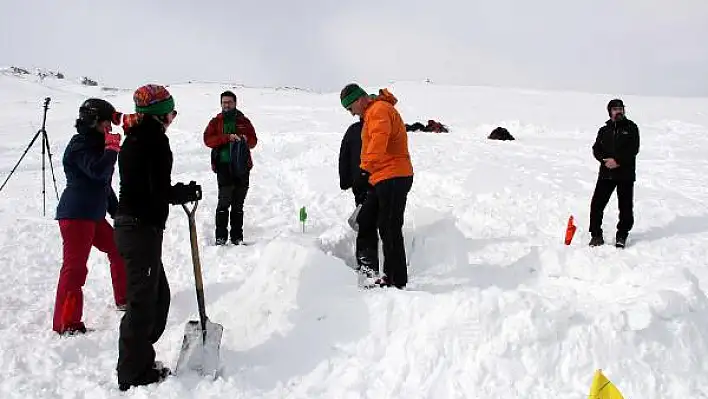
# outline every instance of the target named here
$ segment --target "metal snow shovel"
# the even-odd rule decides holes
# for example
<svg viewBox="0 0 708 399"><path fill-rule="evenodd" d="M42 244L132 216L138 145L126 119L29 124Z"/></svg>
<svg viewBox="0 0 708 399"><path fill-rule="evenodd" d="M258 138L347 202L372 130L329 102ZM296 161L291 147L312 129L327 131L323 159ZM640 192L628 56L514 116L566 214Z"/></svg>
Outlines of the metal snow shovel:
<svg viewBox="0 0 708 399"><path fill-rule="evenodd" d="M222 325L211 322L206 315L205 308L201 267L199 256L196 230L195 215L198 204L196 200L191 210L183 203L182 206L189 218L190 239L199 314L199 320L191 320L186 324L183 341L175 371L178 374L188 370L195 371L204 376L210 376L216 380L219 367L219 352L223 329Z"/></svg>
<svg viewBox="0 0 708 399"><path fill-rule="evenodd" d="M359 204L355 209L348 219L348 223L351 228L356 232L358 232L359 228L357 219L362 207L362 204Z"/></svg>

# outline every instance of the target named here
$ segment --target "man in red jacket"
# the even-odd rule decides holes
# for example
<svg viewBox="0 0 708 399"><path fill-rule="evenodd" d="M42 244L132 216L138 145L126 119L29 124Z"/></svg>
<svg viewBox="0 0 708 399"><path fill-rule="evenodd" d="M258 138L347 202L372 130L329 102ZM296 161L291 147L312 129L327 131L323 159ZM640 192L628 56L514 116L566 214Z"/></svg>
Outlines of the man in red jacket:
<svg viewBox="0 0 708 399"><path fill-rule="evenodd" d="M211 150L211 160L212 170L217 174L218 194L218 201L215 218L215 233L217 245L225 245L229 236L227 226L230 218L231 231L230 238L232 243L236 245L243 243L243 207L249 186L250 170L254 167L250 152L257 144L257 138L255 130L249 119L242 112L237 109L237 97L232 91L225 91L220 95L222 112L212 118L204 132L204 142Z"/></svg>

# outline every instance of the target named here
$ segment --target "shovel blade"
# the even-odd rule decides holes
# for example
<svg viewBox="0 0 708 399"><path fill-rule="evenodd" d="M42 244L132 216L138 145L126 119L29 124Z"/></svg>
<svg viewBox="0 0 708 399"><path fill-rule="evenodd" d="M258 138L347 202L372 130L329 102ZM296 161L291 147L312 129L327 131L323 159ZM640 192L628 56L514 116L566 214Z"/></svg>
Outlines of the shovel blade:
<svg viewBox="0 0 708 399"><path fill-rule="evenodd" d="M358 232L359 228L357 219L359 214L362 207L361 203L360 205L358 205L350 216L347 221L350 227L356 232Z"/></svg>
<svg viewBox="0 0 708 399"><path fill-rule="evenodd" d="M186 372L192 371L204 376L209 376L213 379L216 379L218 375L220 359L219 353L221 340L223 332L223 326L206 319L206 339L203 338L203 333L198 320L191 320L186 324L183 341L179 356L175 370L175 374L182 374Z"/></svg>

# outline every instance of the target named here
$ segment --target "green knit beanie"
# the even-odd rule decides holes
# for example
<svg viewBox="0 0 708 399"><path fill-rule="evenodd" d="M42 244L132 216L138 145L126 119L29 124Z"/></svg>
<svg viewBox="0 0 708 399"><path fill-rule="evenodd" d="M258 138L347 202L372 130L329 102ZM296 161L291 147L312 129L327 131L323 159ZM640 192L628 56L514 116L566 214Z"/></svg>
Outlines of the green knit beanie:
<svg viewBox="0 0 708 399"><path fill-rule="evenodd" d="M340 98L342 106L346 109L349 109L350 106L360 98L367 95L366 91L365 91L358 85L353 83L346 86L342 90L340 94Z"/></svg>

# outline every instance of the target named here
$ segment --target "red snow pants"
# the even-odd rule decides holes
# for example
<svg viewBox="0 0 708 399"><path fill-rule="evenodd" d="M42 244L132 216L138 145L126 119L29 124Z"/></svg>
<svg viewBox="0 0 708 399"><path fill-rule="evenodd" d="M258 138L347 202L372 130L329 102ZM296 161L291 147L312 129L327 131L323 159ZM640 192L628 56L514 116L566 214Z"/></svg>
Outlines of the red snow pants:
<svg viewBox="0 0 708 399"><path fill-rule="evenodd" d="M122 305L126 303L126 275L125 266L115 244L113 228L105 219L100 221L87 220L61 219L59 223L63 244L63 260L57 288L53 320L53 330L59 333L75 330L83 327L82 319L83 307L83 294L82 290L88 274L87 262L92 246L107 254L109 259L115 305Z"/></svg>

